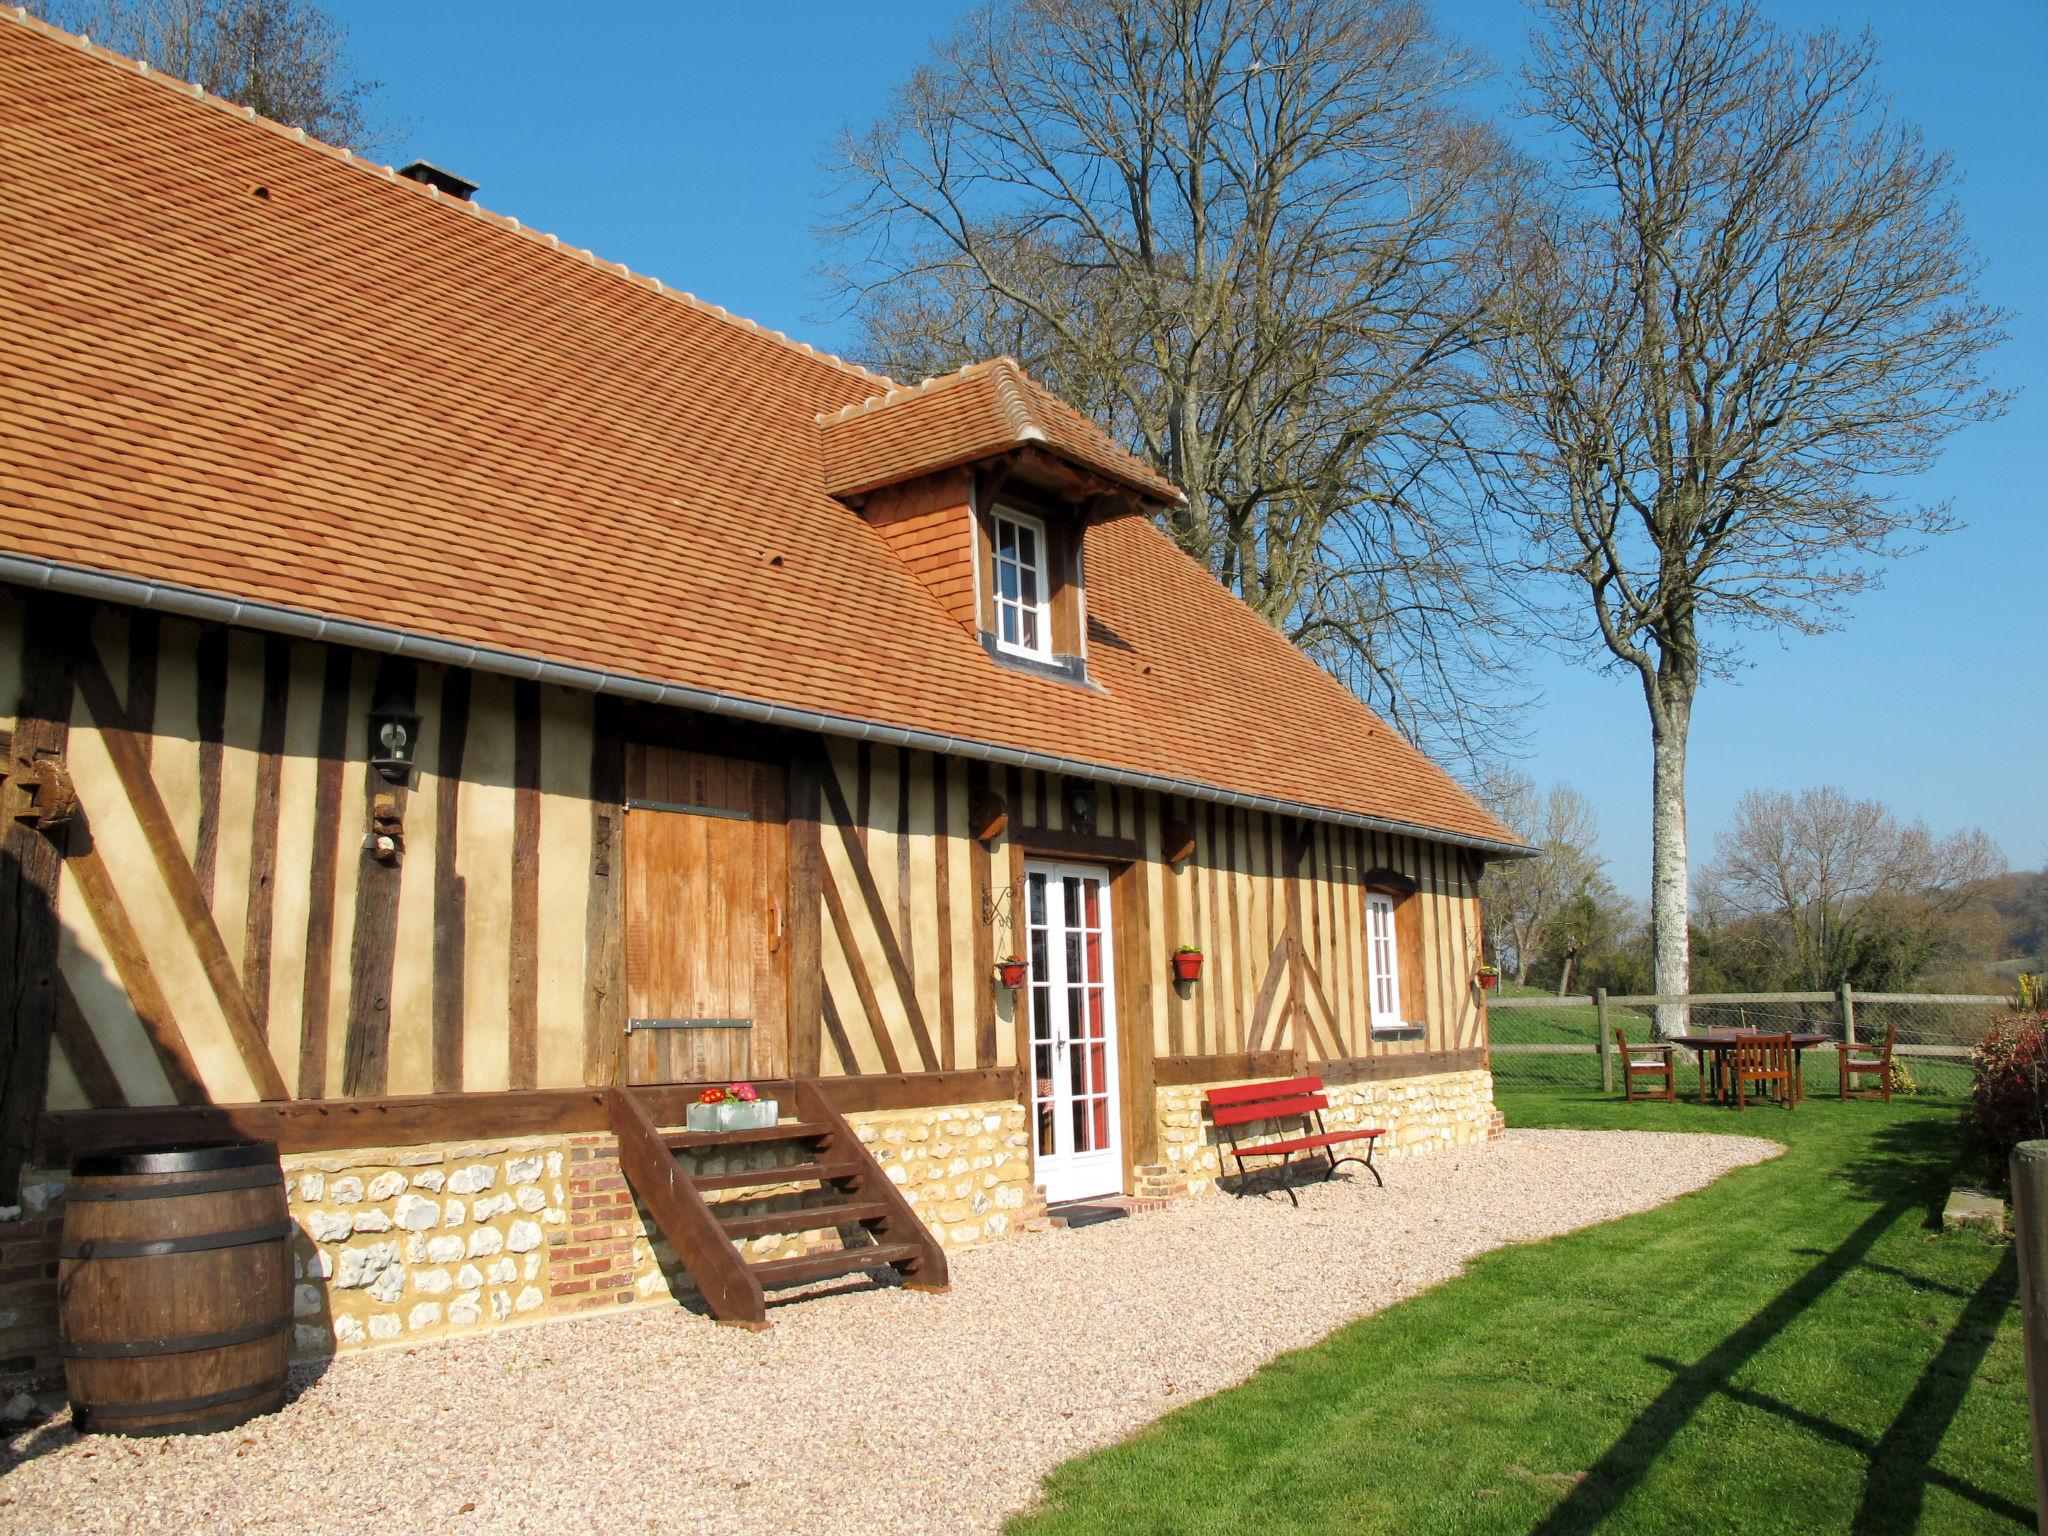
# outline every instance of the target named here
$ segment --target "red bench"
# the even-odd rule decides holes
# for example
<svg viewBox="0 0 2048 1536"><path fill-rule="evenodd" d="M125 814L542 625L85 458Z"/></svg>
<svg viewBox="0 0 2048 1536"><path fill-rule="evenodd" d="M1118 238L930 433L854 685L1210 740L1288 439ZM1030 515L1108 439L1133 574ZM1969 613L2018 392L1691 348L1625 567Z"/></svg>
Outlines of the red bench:
<svg viewBox="0 0 2048 1536"><path fill-rule="evenodd" d="M1382 1188L1384 1183L1372 1161L1373 1143L1384 1133L1380 1128L1330 1132L1323 1126L1322 1113L1328 1106L1320 1077L1306 1076L1276 1082L1206 1090L1205 1097L1211 1122L1227 1135L1231 1154L1236 1158L1241 1181L1247 1173L1243 1161L1248 1157L1281 1156L1281 1179L1291 1201L1298 1208L1299 1202L1288 1174L1294 1154L1329 1149L1356 1141L1366 1142L1366 1156L1331 1156L1324 1177L1326 1182L1343 1162L1358 1163L1368 1169ZM1238 1128L1259 1122L1299 1118L1306 1133L1251 1145L1240 1143Z"/></svg>

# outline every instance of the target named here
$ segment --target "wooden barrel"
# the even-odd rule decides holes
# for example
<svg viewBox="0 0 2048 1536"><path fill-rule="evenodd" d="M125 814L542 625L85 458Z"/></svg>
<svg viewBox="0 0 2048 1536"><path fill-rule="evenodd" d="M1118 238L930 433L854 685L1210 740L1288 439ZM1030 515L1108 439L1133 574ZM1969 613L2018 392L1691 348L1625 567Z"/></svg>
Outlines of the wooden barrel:
<svg viewBox="0 0 2048 1536"><path fill-rule="evenodd" d="M282 1406L288 1358L292 1302L291 1233L283 1175L274 1143L238 1142L109 1153L79 1159L67 1190L59 1272L59 1335L74 1424L81 1432L151 1435L222 1430Z"/></svg>

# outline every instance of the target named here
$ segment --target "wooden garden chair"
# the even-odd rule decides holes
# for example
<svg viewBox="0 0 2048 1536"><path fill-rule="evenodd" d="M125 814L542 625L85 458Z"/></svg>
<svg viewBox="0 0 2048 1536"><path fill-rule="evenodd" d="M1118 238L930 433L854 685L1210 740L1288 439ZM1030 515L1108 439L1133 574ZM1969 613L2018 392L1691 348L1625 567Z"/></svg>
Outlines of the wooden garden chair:
<svg viewBox="0 0 2048 1536"><path fill-rule="evenodd" d="M1877 1056L1857 1055L1858 1046L1848 1041L1840 1044L1840 1098L1881 1098L1887 1104L1891 1101L1892 1081L1892 1061L1896 1038L1896 1022L1888 1024L1881 1052ZM1861 1087L1852 1086L1856 1079L1874 1075L1878 1080L1875 1086Z"/></svg>
<svg viewBox="0 0 2048 1536"><path fill-rule="evenodd" d="M1784 1108L1792 1109L1796 1100L1795 1083L1795 1052L1789 1035L1747 1035L1736 1040L1732 1054L1732 1084L1737 1110L1745 1109L1749 1085L1756 1084L1767 1098L1774 1089Z"/></svg>
<svg viewBox="0 0 2048 1536"><path fill-rule="evenodd" d="M1624 1031L1617 1029L1614 1033L1616 1048L1624 1068L1626 1100L1633 1103L1639 1098L1647 1100L1676 1100L1675 1047L1670 1041L1644 1043L1631 1048ZM1638 1077L1662 1080L1662 1087L1639 1090L1636 1085Z"/></svg>

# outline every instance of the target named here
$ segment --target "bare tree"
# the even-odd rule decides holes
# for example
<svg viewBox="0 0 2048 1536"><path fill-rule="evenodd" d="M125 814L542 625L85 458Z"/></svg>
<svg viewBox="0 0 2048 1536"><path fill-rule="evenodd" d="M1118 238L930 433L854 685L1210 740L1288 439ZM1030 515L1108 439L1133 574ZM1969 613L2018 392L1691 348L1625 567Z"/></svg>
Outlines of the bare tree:
<svg viewBox="0 0 2048 1536"><path fill-rule="evenodd" d="M1025 0L975 12L900 89L883 119L842 139L836 157L848 196L834 234L844 259L826 275L863 324L869 361L902 378L945 372L978 356L1009 353L1106 424L1188 494L1167 524L1173 537L1246 601L1403 725L1459 750L1484 748L1474 723L1498 723L1502 622L1487 548L1463 485L1465 421L1474 403L1473 353L1490 297L1474 270L1493 227L1506 156L1496 136L1457 109L1479 66L1406 0Z"/></svg>
<svg viewBox="0 0 2048 1536"><path fill-rule="evenodd" d="M1490 867L1481 889L1483 930L1491 937L1496 963L1520 985L1528 984L1530 973L1551 937L1553 926L1581 896L1606 894L1605 861L1598 853L1598 818L1590 802L1571 785L1559 782L1542 792L1528 775L1513 770L1495 769L1482 775L1475 791L1483 804L1512 831L1541 850L1535 857L1501 862Z"/></svg>
<svg viewBox="0 0 2048 1536"><path fill-rule="evenodd" d="M1658 992L1685 993L1689 979L1685 769L1693 703L1702 677L1729 664L1731 630L1822 631L1875 576L1877 562L1953 525L1947 509L1902 501L1892 482L1926 469L1951 431L2002 408L1981 370L2005 318L1976 298L1977 261L1953 198L1953 166L1895 118L1877 82L1873 39L1785 33L1763 21L1750 0L1547 0L1526 81L1528 111L1563 147L1549 209L1505 247L1502 278L1512 318L1492 352L1507 434L1494 496L1531 534L1535 569L1560 581L1559 633L1639 678L1649 712L1653 753L1653 918ZM1659 1027L1678 1028L1683 1016L1665 1009Z"/></svg>
<svg viewBox="0 0 2048 1536"><path fill-rule="evenodd" d="M1710 900L1721 912L1763 921L1779 936L1807 987L1817 988L1841 981L1859 934L1877 920L1908 905L1929 916L1951 912L1972 894L1973 886L2005 871L2005 859L1982 829L1972 828L1936 839L1921 821L1903 822L1881 802L1855 799L1836 787L1820 787L1799 792L1750 791L1739 800L1730 826L1717 836L1715 858L1700 874Z"/></svg>
<svg viewBox="0 0 2048 1536"><path fill-rule="evenodd" d="M152 67L326 142L363 152L391 130L377 121L374 108L381 83L360 77L348 52L346 29L325 10L305 0L30 0L30 9L54 24L85 34L112 50L146 61Z"/></svg>

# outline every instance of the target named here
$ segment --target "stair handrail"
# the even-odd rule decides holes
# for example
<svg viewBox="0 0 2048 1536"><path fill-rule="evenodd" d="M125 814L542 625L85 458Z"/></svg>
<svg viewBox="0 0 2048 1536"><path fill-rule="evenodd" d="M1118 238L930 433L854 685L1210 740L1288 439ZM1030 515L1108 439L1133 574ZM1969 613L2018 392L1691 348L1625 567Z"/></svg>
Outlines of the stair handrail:
<svg viewBox="0 0 2048 1536"><path fill-rule="evenodd" d="M943 1248L826 1094L819 1079L796 1078L793 1085L798 1119L825 1124L840 1155L862 1164L861 1193L887 1206L889 1212L875 1223L885 1241L917 1246L919 1256L896 1264L908 1288L923 1291L945 1291L949 1285L949 1272Z"/></svg>
<svg viewBox="0 0 2048 1536"><path fill-rule="evenodd" d="M619 1164L629 1186L667 1239L718 1321L756 1329L768 1328L763 1288L701 1195L684 1174L644 1105L629 1089L615 1086L605 1089L606 1110L611 1130L617 1139Z"/></svg>

